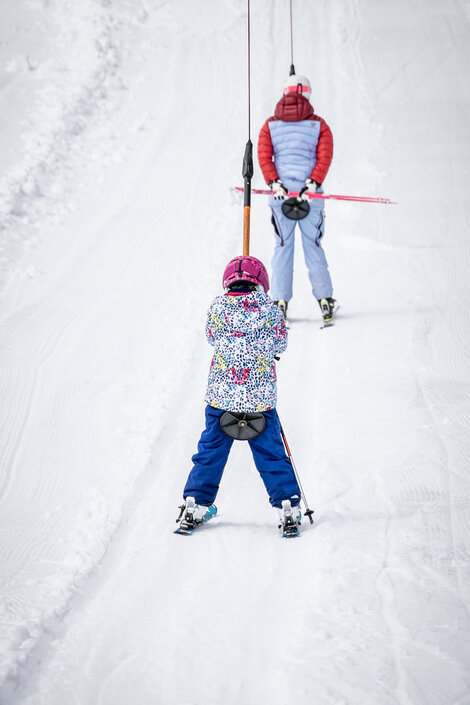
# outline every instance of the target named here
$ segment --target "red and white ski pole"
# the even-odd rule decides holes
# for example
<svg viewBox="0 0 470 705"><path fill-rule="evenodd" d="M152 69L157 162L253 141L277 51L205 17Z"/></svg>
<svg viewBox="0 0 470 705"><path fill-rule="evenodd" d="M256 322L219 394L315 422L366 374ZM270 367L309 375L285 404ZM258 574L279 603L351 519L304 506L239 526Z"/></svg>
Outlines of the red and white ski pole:
<svg viewBox="0 0 470 705"><path fill-rule="evenodd" d="M393 202L388 198L378 197L356 196L346 195L313 193L308 195L310 199L335 200L340 200L358 202L389 204L397 204L397 202ZM271 195L272 191L269 189L251 189L251 193L263 195ZM297 197L300 193L291 191L288 195L291 197ZM245 188L236 186L234 190L239 191L243 191Z"/></svg>
<svg viewBox="0 0 470 705"><path fill-rule="evenodd" d="M311 524L313 524L313 520L312 516L314 512L313 510L309 509L307 501L298 474L284 431L281 423L279 419L280 425L280 430L282 439L288 456L290 461L298 484L301 492L301 498L304 504L305 508L304 514L308 517Z"/></svg>

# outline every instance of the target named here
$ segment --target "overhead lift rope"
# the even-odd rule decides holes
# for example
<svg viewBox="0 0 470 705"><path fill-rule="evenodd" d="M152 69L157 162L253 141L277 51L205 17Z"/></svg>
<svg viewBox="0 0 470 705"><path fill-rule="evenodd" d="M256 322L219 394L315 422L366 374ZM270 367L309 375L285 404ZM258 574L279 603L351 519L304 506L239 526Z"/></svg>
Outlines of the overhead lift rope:
<svg viewBox="0 0 470 705"><path fill-rule="evenodd" d="M244 217L243 240L243 256L249 255L250 241L250 222L251 200L251 181L253 174L253 147L251 139L251 43L250 26L251 22L250 11L250 0L247 0L248 19L247 24L248 74L248 139L245 150L243 161L242 173L244 180ZM311 523L313 523L312 515L314 511L309 508L287 441L284 431L281 424L281 436L301 492L301 497L305 506L305 514ZM291 60L290 75L294 74L295 70L293 64L293 42L292 19L292 0L290 0L291 51Z"/></svg>
<svg viewBox="0 0 470 705"><path fill-rule="evenodd" d="M293 17L292 4L292 0L290 0L290 28L291 50L291 57L290 74L288 75L293 75L295 74L295 70L293 56Z"/></svg>

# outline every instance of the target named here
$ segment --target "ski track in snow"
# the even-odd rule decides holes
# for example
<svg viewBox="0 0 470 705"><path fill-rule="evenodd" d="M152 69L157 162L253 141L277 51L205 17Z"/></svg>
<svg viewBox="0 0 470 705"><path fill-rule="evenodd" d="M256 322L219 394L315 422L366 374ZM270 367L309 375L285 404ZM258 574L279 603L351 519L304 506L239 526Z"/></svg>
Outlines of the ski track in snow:
<svg viewBox="0 0 470 705"><path fill-rule="evenodd" d="M17 18L1 47L0 102L13 104L19 119L5 123L2 213L0 346L2 399L0 448L1 574L0 702L15 705L190 703L196 705L313 702L317 705L466 705L470 704L469 571L469 403L468 208L465 189L470 154L464 140L470 109L467 84L468 3L349 0L343 4L295 2L296 68L314 78L313 104L334 130L335 154L328 191L391 196L399 207L328 203L325 246L341 308L335 328L321 330L298 245L289 347L279 364L279 412L316 522L294 541L282 541L246 445L235 443L217 500L219 516L190 538L174 535L176 508L203 423L203 399L210 352L203 334L206 307L218 290L221 269L241 244L242 207L231 203L228 187L238 181L246 136L245 13L230 3L211 2L202 13L191 2L33 2L19 9L9 0L5 10ZM253 6L252 136L277 102L289 52L286 11L267 0ZM269 263L272 243L266 202L252 200L252 252ZM444 118L452 127L437 143ZM256 164L254 186L262 185Z"/></svg>

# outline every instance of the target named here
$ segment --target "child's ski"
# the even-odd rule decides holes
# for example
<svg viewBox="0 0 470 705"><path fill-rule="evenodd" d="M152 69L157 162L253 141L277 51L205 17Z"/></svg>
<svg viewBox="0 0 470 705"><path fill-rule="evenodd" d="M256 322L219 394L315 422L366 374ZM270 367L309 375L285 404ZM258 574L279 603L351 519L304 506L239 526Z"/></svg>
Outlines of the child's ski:
<svg viewBox="0 0 470 705"><path fill-rule="evenodd" d="M283 527L282 533L282 537L285 538L290 538L300 536L300 533L297 525L294 522L294 524L286 526Z"/></svg>
<svg viewBox="0 0 470 705"><path fill-rule="evenodd" d="M204 515L201 519L197 520L191 515L186 512L180 521L180 526L174 532L175 534L188 535L193 534L195 530L205 523L209 521L217 514L217 509L215 505L210 505L207 509Z"/></svg>
<svg viewBox="0 0 470 705"><path fill-rule="evenodd" d="M301 518L300 508L296 507L292 507L290 500L283 500L282 504L281 515L282 522L279 526L283 538L289 538L296 537L300 535L299 529Z"/></svg>

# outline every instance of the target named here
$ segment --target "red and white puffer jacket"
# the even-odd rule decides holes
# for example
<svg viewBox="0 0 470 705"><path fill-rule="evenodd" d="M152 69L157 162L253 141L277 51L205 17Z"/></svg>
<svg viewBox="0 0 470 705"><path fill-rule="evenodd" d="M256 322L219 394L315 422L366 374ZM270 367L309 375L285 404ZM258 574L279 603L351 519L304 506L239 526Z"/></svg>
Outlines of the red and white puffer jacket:
<svg viewBox="0 0 470 705"><path fill-rule="evenodd" d="M314 113L314 109L306 98L298 94L293 93L285 96L277 103L274 115L267 119L260 131L258 143L258 157L260 168L267 183L280 178L292 191L309 177L321 185L328 172L333 156L333 137L330 129L325 121Z"/></svg>

